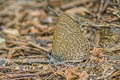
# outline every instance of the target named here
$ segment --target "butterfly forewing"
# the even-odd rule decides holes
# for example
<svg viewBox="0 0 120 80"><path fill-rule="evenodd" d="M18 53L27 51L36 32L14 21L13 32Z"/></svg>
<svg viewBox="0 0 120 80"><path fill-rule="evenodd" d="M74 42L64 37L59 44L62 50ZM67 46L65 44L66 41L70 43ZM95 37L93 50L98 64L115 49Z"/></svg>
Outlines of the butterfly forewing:
<svg viewBox="0 0 120 80"><path fill-rule="evenodd" d="M53 57L57 60L59 61L70 60L68 61L73 60L78 61L82 58L80 57L86 56L89 51L89 44L87 39L83 36L78 24L78 23L69 16L65 14L63 14L59 19L57 24L56 27L53 38L52 53Z"/></svg>

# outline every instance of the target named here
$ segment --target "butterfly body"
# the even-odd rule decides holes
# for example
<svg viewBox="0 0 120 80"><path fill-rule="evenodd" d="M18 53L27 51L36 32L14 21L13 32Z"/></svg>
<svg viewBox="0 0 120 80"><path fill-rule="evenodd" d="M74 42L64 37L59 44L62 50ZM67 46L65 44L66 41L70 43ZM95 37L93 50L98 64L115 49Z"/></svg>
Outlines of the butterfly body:
<svg viewBox="0 0 120 80"><path fill-rule="evenodd" d="M65 14L63 14L59 19L57 25L56 23L56 27L53 38L52 52L53 58L57 61L61 61L59 62L66 61L74 61L78 62L89 53L89 43L87 39L83 36L80 28L78 23L69 16Z"/></svg>

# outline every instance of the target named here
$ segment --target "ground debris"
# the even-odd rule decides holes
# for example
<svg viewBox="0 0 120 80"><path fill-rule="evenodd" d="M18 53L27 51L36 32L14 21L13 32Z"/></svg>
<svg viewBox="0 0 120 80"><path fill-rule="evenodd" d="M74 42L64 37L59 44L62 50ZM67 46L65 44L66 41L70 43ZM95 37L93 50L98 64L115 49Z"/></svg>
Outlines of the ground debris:
<svg viewBox="0 0 120 80"><path fill-rule="evenodd" d="M120 1L118 0L79 0L81 1L75 0L47 0L49 1L43 0L45 1L39 0L0 0L0 56L0 80L120 80L120 24L120 5L119 7ZM67 64L55 65L50 63L49 53L50 53L52 45L53 33L55 29L55 25L57 21L58 17L55 15L59 15L63 13L65 13L73 17L78 23L82 25L80 27L83 33L88 39L90 43L90 55L87 56L91 59L82 61L81 63L73 65Z"/></svg>

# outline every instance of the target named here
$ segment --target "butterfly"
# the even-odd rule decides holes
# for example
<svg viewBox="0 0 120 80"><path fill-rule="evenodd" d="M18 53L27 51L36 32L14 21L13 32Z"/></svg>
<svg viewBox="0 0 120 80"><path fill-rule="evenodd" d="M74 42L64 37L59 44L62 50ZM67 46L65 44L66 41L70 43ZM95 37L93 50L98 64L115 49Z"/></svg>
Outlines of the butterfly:
<svg viewBox="0 0 120 80"><path fill-rule="evenodd" d="M89 50L89 43L86 37L84 37L78 23L76 21L66 14L64 14L60 16L58 22L57 22L53 37L52 51L52 55L55 60L60 62L65 61L73 61L78 62L84 57L86 57L89 52L90 48Z"/></svg>

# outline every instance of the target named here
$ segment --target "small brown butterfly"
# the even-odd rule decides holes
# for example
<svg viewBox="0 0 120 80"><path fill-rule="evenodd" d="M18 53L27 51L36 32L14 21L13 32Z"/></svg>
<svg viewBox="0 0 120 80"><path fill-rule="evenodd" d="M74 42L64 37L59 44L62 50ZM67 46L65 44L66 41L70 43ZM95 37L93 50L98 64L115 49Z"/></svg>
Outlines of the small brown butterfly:
<svg viewBox="0 0 120 80"><path fill-rule="evenodd" d="M53 56L55 60L60 61L72 61L79 62L85 55L86 57L89 52L89 43L87 39L83 36L80 28L78 23L69 16L65 14L61 15L56 25L56 27L53 38L52 53Z"/></svg>

